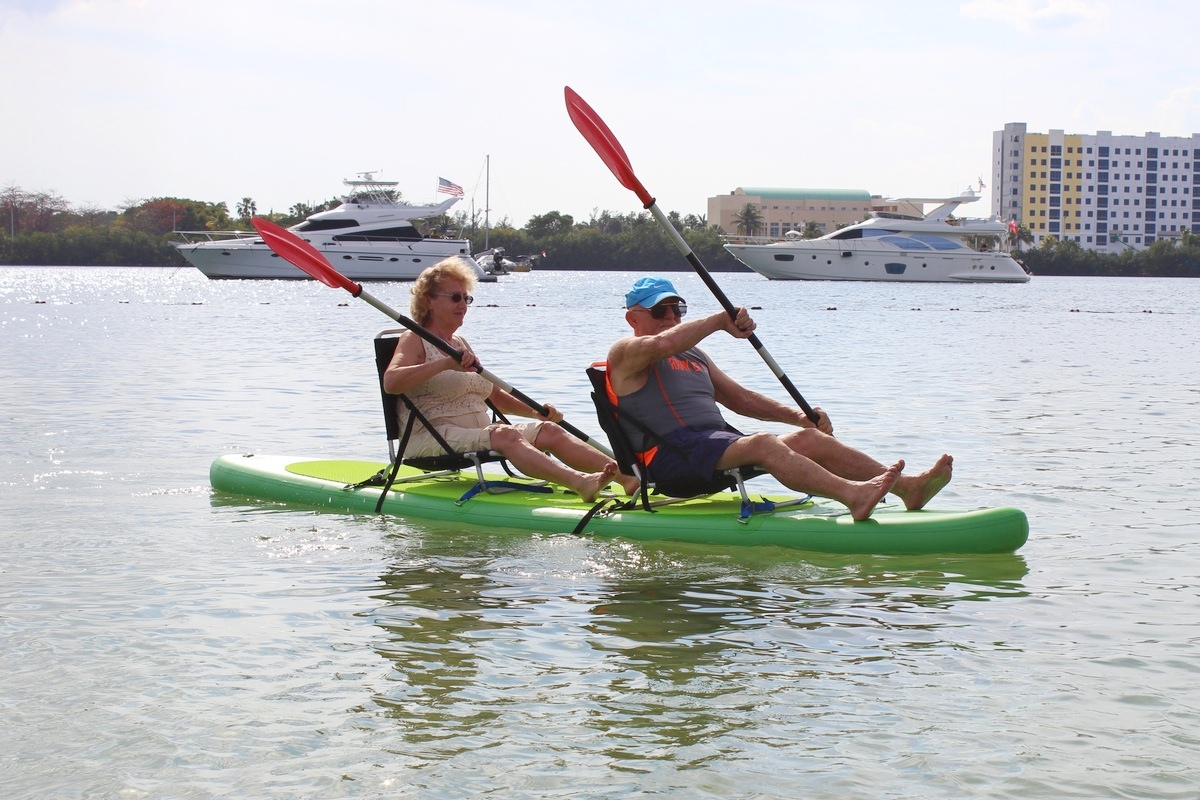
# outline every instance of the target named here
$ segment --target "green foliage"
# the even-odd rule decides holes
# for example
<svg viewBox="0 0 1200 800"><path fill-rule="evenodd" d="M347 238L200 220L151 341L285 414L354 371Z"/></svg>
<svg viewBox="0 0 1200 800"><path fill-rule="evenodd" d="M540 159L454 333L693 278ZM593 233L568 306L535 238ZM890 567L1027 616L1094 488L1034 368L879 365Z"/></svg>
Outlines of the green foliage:
<svg viewBox="0 0 1200 800"><path fill-rule="evenodd" d="M149 234L168 234L174 231L205 231L228 230L234 226L225 203L209 203L184 199L163 197L146 200L126 208L117 222L124 227Z"/></svg>
<svg viewBox="0 0 1200 800"><path fill-rule="evenodd" d="M1086 276L1200 277L1200 238L1185 232L1179 243L1172 240L1159 240L1145 250L1139 251L1131 248L1115 253L1102 253L1086 250L1073 240L1059 240L1054 237L1045 237L1041 246L1016 254L1035 275Z"/></svg>
<svg viewBox="0 0 1200 800"><path fill-rule="evenodd" d="M77 227L58 233L30 233L0 240L0 263L45 266L158 266L177 265L185 263L163 237L114 226L96 229Z"/></svg>
<svg viewBox="0 0 1200 800"><path fill-rule="evenodd" d="M741 210L733 215L733 220L736 225L736 232L741 235L746 235L753 236L759 231L763 223L761 215L757 208L753 204L747 203Z"/></svg>

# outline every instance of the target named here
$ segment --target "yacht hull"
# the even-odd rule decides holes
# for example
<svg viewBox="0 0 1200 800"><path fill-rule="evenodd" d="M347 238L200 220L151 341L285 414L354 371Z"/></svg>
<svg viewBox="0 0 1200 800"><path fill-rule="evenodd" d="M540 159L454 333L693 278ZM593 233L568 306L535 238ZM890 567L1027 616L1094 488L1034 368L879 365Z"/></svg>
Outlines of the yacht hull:
<svg viewBox="0 0 1200 800"><path fill-rule="evenodd" d="M448 257L461 256L470 261L468 241L464 240L424 240L410 243L380 242L357 242L350 244L334 242L312 242L340 273L354 281L414 281L423 270ZM278 256L262 243L243 243L235 241L226 243L217 242L177 245L177 249L184 258L210 279L309 279L307 274Z"/></svg>
<svg viewBox="0 0 1200 800"><path fill-rule="evenodd" d="M763 244L726 244L725 248L741 262L770 280L830 280L853 281L920 282L1026 283L1031 276L1007 253L940 254L935 252L916 253L863 246L863 240L850 240L830 247L828 242L813 246L818 240L807 242Z"/></svg>

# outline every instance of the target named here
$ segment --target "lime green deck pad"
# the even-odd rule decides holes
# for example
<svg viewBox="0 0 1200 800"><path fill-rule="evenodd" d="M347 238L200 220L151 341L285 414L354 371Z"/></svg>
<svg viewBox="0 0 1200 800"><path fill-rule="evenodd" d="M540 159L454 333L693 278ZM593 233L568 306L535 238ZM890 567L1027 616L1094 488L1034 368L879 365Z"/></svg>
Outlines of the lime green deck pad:
<svg viewBox="0 0 1200 800"><path fill-rule="evenodd" d="M1004 507L954 511L928 509L911 513L898 504L883 504L868 521L855 522L840 504L821 499L779 511L754 515L744 524L738 521L741 498L734 492L664 506L655 513L635 509L592 518L586 528L587 535L645 540L672 540L721 545L775 545L820 552L882 554L963 553L1011 553L1021 547L1028 538L1028 519L1020 509ZM421 478L419 471L402 467L400 478L419 478L395 484L386 497L382 512L411 519L426 519L550 533L572 531L592 506L562 488L550 493L511 492L500 494L482 493L459 505L455 502L476 483L472 471L441 478ZM270 501L358 513L375 513L380 487L344 488L378 473L386 465L380 462L345 460L304 460L268 455L225 455L213 461L209 478L215 491ZM772 494L769 499L779 501L788 498Z"/></svg>

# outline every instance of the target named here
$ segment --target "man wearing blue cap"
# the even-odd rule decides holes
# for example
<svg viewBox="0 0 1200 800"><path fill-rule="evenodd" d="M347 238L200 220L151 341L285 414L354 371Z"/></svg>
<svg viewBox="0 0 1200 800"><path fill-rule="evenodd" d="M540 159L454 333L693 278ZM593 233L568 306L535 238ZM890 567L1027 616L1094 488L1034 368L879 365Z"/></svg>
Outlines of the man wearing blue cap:
<svg viewBox="0 0 1200 800"><path fill-rule="evenodd" d="M767 471L792 490L831 498L846 505L855 520L867 519L887 492L896 493L910 510L920 509L952 479L952 457L943 454L932 468L918 475L902 475L903 459L889 467L833 438L829 417L818 407L818 425L814 425L803 412L741 386L722 372L698 346L707 337L722 330L737 338L748 338L757 327L743 307L733 319L723 311L683 323L688 307L671 282L661 277L640 278L626 295L626 319L634 333L616 342L608 352L608 392L615 405L653 431L653 438L636 426L622 423L652 481L711 480L718 471L751 465ZM731 429L721 415L719 405L747 417L795 425L798 429L783 435L764 433L742 434Z"/></svg>

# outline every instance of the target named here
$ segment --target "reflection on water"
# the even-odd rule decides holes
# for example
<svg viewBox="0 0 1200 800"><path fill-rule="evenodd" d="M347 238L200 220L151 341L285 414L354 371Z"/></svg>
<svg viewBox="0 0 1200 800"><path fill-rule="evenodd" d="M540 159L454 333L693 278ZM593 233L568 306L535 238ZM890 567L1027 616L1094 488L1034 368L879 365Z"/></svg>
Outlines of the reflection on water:
<svg viewBox="0 0 1200 800"><path fill-rule="evenodd" d="M393 665L387 685L374 699L423 758L446 758L497 745L498 731L546 725L562 730L564 712L575 714L573 740L599 738L608 758L639 759L646 743L678 753L744 729L762 729L754 711L772 704L772 693L782 685L812 684L811 692L832 680L866 680L906 670L940 672L937 655L968 649L978 656L1013 643L972 641L964 634L969 611L950 613L958 605L1028 596L1022 581L1029 569L1021 556L945 557L936 559L808 556L766 547L752 551L603 542L560 536L524 541L518 533L475 534L471 549L476 555L446 555L457 534L425 526L419 546L409 541L380 580L383 590L371 619L386 633L375 649ZM680 758L697 767L715 753Z"/></svg>

